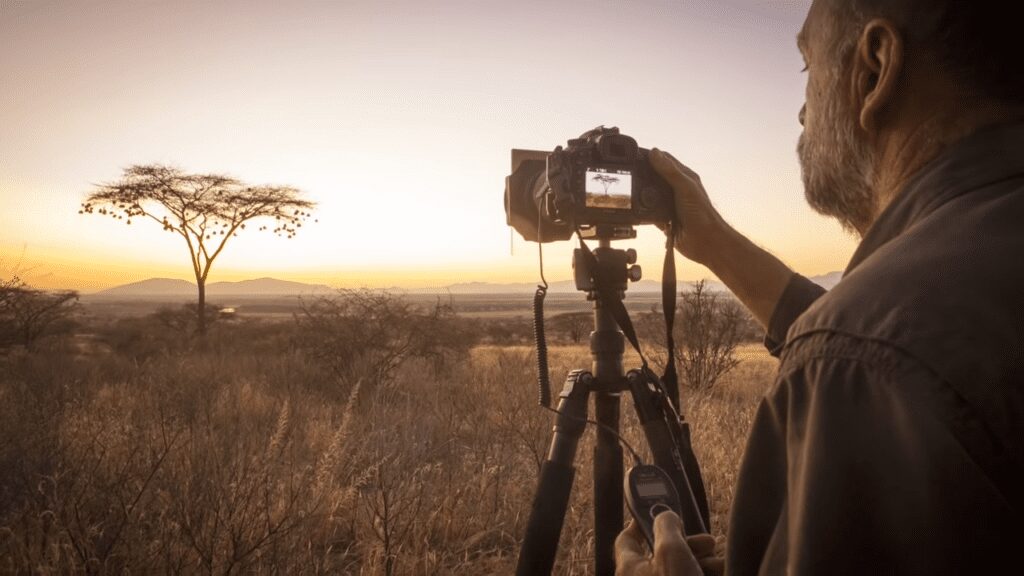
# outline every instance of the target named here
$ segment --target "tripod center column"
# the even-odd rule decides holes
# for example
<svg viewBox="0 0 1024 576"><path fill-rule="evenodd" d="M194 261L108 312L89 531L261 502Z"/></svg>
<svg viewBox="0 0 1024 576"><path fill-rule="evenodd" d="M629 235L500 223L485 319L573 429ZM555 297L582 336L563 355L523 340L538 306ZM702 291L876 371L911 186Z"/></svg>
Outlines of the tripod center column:
<svg viewBox="0 0 1024 576"><path fill-rule="evenodd" d="M597 380L600 390L610 392L618 392L623 389L618 382L624 378L623 356L625 348L625 339L613 317L600 300L595 300L594 315L595 331L590 334L590 348L592 356L592 373Z"/></svg>
<svg viewBox="0 0 1024 576"><path fill-rule="evenodd" d="M623 463L622 450L617 437L608 430L618 431L620 427L620 394L627 386L623 365L625 339L607 304L600 296L621 296L620 290L598 290L594 302L594 331L591 335L592 371L596 382L593 395L596 420L605 427L598 427L594 458L595 546L595 567L597 576L611 576L615 574L614 555L614 542L623 526ZM618 253L603 245L598 251L599 270L595 271L599 288L612 277L618 280L620 267L624 278L625 267L616 265L623 260ZM612 285L618 288L619 281Z"/></svg>

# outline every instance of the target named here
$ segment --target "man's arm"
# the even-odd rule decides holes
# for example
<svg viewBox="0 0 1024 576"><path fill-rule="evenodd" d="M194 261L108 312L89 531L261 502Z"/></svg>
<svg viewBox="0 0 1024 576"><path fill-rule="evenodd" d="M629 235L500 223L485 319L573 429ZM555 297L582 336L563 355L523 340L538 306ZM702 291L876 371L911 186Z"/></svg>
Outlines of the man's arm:
<svg viewBox="0 0 1024 576"><path fill-rule="evenodd" d="M652 166L674 189L677 220L683 224L676 232L675 245L682 255L709 268L741 301L768 332L770 338L781 333L781 337L765 341L769 348L774 351L781 345L791 322L818 297L824 293L824 289L813 290L813 283L796 274L777 258L752 242L729 225L713 207L698 175L666 152L655 149L650 156ZM780 301L786 306L776 315Z"/></svg>
<svg viewBox="0 0 1024 576"><path fill-rule="evenodd" d="M811 304L825 293L825 289L799 274L793 273L782 294L779 298L766 329L764 344L772 355L778 357L784 345L789 328L800 315L809 308Z"/></svg>

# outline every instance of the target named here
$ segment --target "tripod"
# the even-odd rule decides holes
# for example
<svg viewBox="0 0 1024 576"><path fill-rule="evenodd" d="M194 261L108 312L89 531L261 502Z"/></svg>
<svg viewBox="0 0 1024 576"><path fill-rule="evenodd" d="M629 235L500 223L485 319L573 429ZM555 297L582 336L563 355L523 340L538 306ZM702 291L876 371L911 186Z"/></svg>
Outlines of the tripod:
<svg viewBox="0 0 1024 576"><path fill-rule="evenodd" d="M671 476L682 502L682 519L689 535L707 532L709 516L704 488L697 462L692 453L687 425L678 415L660 382L646 367L624 373L623 356L625 345L622 328L628 330L635 345L635 336L622 302L629 280L639 281L639 267L630 267L636 260L636 251L612 249L609 235L598 235L599 247L591 252L583 246L574 253L575 285L594 302L594 329L589 342L593 360L591 372L576 370L570 371L560 395L550 448L542 468L517 566L517 576L550 574L554 564L559 539L575 475L574 462L580 437L586 428L589 399L593 395L595 419L598 424L593 463L594 495L595 573L599 576L614 576L614 542L623 527L623 454L618 435L622 392L629 391L656 464Z"/></svg>

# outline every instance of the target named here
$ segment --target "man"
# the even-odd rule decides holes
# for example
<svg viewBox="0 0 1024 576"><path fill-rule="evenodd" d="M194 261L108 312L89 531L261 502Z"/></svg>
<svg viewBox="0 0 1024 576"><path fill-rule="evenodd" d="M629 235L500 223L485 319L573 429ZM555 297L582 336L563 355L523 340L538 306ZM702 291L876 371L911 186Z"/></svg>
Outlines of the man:
<svg viewBox="0 0 1024 576"><path fill-rule="evenodd" d="M653 154L652 164L673 186L683 228L675 244L685 256L704 264L722 279L767 328L766 345L781 360L776 382L759 407L743 460L731 513L725 567L729 574L948 574L1016 570L1024 520L1024 254L1024 62L1015 36L1020 23L1013 4L963 0L814 0L798 40L809 72L799 151L808 203L862 237L841 282L828 294L731 229L714 210L696 174L665 153ZM658 517L654 555L647 557L634 527L623 532L616 547L619 575L700 574L700 566L714 567L706 536L685 543L678 517L668 512Z"/></svg>

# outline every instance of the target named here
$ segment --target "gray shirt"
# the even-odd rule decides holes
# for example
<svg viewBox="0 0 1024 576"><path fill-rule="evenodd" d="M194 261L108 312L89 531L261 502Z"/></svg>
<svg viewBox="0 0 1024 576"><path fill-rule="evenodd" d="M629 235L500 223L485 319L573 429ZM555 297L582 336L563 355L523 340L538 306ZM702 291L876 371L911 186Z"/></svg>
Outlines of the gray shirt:
<svg viewBox="0 0 1024 576"><path fill-rule="evenodd" d="M883 213L865 236L838 285L827 293L801 276L793 277L774 313L765 343L781 361L776 382L759 406L742 463L730 520L726 567L729 574L930 574L983 573L996 567L1024 574L1022 501L1024 489L1024 123L985 128L955 144L924 168Z"/></svg>

